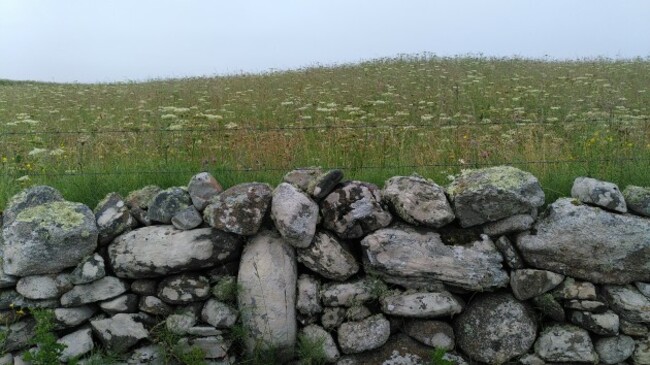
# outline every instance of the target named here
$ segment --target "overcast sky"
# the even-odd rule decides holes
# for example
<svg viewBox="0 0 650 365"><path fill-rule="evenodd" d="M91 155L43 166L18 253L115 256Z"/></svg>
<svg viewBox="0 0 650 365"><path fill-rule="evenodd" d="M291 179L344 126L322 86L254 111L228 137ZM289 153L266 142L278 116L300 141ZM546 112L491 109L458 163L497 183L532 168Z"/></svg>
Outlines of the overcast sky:
<svg viewBox="0 0 650 365"><path fill-rule="evenodd" d="M99 82L250 72L349 62L408 53L432 52L438 55L481 54L485 55L565 58L650 56L650 0L277 0L0 0L0 78L68 82Z"/></svg>

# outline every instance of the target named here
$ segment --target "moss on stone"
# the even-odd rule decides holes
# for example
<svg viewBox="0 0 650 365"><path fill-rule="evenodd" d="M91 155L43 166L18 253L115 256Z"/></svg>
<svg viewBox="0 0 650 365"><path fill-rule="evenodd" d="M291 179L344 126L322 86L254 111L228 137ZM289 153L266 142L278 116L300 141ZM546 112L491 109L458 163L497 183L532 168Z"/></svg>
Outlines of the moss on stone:
<svg viewBox="0 0 650 365"><path fill-rule="evenodd" d="M496 166L487 168L472 170L463 170L460 175L452 182L448 189L448 194L455 196L467 191L479 191L489 186L492 186L502 190L508 190L515 189L521 186L522 181L526 181L531 175L526 172L510 166Z"/></svg>
<svg viewBox="0 0 650 365"><path fill-rule="evenodd" d="M84 215L76 210L80 205L78 203L64 202L52 202L28 208L19 213L15 221L24 222L35 222L50 225L55 225L65 229L77 227L84 222Z"/></svg>

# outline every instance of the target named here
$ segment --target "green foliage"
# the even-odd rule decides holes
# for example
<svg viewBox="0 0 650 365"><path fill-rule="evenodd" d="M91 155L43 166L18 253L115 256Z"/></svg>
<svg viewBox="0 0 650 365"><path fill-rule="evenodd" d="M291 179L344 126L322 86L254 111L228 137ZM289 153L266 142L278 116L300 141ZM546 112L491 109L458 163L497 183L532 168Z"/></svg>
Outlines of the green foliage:
<svg viewBox="0 0 650 365"><path fill-rule="evenodd" d="M152 328L151 333L153 342L159 345L161 352L162 359L164 364L172 364L179 363L185 365L206 365L205 354L201 349L195 346L189 347L181 342L182 336L174 333L167 328L165 320L163 321Z"/></svg>
<svg viewBox="0 0 650 365"><path fill-rule="evenodd" d="M316 340L311 339L303 335L299 335L297 343L297 351L296 355L303 365L323 365L327 363L326 355L323 347L324 339Z"/></svg>
<svg viewBox="0 0 650 365"><path fill-rule="evenodd" d="M219 301L232 304L236 302L238 293L241 288L237 281L236 277L232 276L224 276L218 280L216 284L212 287L211 291L213 296Z"/></svg>
<svg viewBox="0 0 650 365"><path fill-rule="evenodd" d="M453 361L445 359L446 351L444 348L436 348L431 352L430 359L430 365L456 365Z"/></svg>
<svg viewBox="0 0 650 365"><path fill-rule="evenodd" d="M101 351L95 350L89 355L84 357L83 364L86 365L114 365L119 363L121 359L118 355L110 352ZM74 358L68 361L68 365L77 365L80 363L80 359Z"/></svg>
<svg viewBox="0 0 650 365"><path fill-rule="evenodd" d="M54 365L60 363L59 358L66 346L57 342L57 338L53 331L54 329L54 315L52 311L47 309L34 309L30 311L36 322L35 334L30 343L38 347L32 351L26 351L22 358L34 365Z"/></svg>

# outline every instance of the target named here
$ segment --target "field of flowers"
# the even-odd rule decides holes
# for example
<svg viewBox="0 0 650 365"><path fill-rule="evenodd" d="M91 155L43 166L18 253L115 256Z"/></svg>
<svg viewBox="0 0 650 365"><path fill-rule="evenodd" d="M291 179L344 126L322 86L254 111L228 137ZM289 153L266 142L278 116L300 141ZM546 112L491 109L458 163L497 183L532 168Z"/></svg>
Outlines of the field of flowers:
<svg viewBox="0 0 650 365"><path fill-rule="evenodd" d="M539 177L550 199L567 194L574 176L587 175L624 184L650 185L650 60L589 60L568 62L514 59L446 58L411 56L333 67L314 67L289 72L114 84L58 84L0 81L0 208L7 198L26 185L48 184L59 188L67 198L93 205L109 191L124 193L147 184L166 186L185 184L193 174L203 169L212 172L226 187L242 181L263 181L276 184L285 172L297 166L344 167L346 176L382 184L387 177L416 172L445 185L460 169L507 163L529 171Z"/></svg>

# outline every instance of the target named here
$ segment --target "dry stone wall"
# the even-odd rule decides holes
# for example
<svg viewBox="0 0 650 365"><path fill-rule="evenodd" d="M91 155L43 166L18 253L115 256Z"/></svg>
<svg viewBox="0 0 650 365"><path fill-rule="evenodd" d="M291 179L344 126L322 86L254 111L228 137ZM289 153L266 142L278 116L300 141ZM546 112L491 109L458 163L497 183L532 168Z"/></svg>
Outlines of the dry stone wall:
<svg viewBox="0 0 650 365"><path fill-rule="evenodd" d="M528 365L555 363L650 364L650 188L629 186L622 193L615 184L584 177L576 178L570 198L562 198L544 207L544 192L535 176L509 166L464 171L446 188L418 175L390 177L382 188L362 181L343 181L343 172L311 168L292 171L275 187L254 181L225 189L208 172L195 175L186 187L161 188L149 185L124 197L112 192L92 211L82 204L67 202L53 187L35 186L15 195L1 214L0 311L4 336L2 364L22 364L21 353L36 350L31 342L36 324L29 312L41 307L52 310L59 342L66 345L60 362L85 357L100 348L118 354L123 364L162 364L168 361L158 337L161 329L176 335L174 347L184 352L198 347L207 364L263 363L272 364L440 364L434 349L444 349L444 359L453 363L518 363Z"/></svg>

